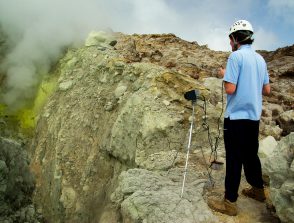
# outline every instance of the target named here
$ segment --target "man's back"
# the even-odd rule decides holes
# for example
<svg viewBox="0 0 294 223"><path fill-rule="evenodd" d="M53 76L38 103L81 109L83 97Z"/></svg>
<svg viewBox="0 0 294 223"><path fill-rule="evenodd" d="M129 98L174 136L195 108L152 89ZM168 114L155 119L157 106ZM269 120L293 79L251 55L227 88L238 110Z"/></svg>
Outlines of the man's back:
<svg viewBox="0 0 294 223"><path fill-rule="evenodd" d="M236 85L236 90L234 94L227 96L227 107L225 117L230 117L230 119L242 119L259 120L260 118L262 106L262 91L263 85L269 83L269 81L266 64L263 58L251 48L251 45L242 45L239 49L231 54L229 58L225 75L224 81L229 82Z"/></svg>

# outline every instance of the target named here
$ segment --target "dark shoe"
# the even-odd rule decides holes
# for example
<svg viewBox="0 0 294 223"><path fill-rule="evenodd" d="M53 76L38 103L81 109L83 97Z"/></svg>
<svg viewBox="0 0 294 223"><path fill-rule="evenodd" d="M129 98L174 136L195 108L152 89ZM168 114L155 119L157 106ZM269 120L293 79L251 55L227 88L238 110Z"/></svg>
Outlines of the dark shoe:
<svg viewBox="0 0 294 223"><path fill-rule="evenodd" d="M212 210L231 216L236 216L237 214L237 207L236 202L230 202L229 200L225 199L221 200L217 200L212 198L209 198L208 201L208 205Z"/></svg>
<svg viewBox="0 0 294 223"><path fill-rule="evenodd" d="M252 188L247 188L242 190L242 194L246 196L261 202L265 201L266 197L265 196L264 189L262 188L250 187Z"/></svg>

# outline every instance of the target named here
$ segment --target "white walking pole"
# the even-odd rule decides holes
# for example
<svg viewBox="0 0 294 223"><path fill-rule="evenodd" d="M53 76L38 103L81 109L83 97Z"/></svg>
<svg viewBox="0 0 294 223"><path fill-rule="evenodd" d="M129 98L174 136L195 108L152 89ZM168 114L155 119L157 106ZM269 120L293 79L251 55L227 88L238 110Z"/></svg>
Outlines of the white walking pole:
<svg viewBox="0 0 294 223"><path fill-rule="evenodd" d="M195 102L197 101L192 101L192 115L190 129L189 134L189 138L187 150L186 159L184 174L183 183L182 182L181 198L182 198L184 190L185 183L187 171L189 155L191 145L192 133L193 128L194 118Z"/></svg>

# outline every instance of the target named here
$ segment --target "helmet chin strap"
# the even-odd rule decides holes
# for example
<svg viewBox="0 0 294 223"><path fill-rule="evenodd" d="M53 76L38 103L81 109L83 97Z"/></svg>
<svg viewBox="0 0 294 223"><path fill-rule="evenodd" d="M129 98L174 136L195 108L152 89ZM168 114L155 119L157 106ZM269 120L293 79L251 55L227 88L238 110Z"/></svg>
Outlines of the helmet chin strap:
<svg viewBox="0 0 294 223"><path fill-rule="evenodd" d="M232 36L233 44L232 51L234 51L238 50L238 43L235 39L233 35Z"/></svg>
<svg viewBox="0 0 294 223"><path fill-rule="evenodd" d="M239 43L243 42L251 38L253 36L251 35L248 36L244 39L241 41L239 41Z"/></svg>
<svg viewBox="0 0 294 223"><path fill-rule="evenodd" d="M238 50L238 44L242 43L243 42L244 42L252 37L252 35L247 36L246 38L240 41L236 41L235 37L232 35L233 44L233 48L232 51L234 51Z"/></svg>

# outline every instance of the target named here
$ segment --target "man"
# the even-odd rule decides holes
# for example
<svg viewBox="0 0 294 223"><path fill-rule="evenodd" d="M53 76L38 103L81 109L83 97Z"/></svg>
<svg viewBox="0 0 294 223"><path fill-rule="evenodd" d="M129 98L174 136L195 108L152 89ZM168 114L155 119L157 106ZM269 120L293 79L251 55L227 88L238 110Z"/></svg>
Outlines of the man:
<svg viewBox="0 0 294 223"><path fill-rule="evenodd" d="M258 155L258 146L259 124L262 108L262 95L270 95L269 77L266 64L262 56L255 52L250 45L254 42L252 24L245 20L239 20L232 25L229 32L230 44L233 50L228 59L226 69L221 69L219 73L224 76L224 85L227 96L227 103L224 122L224 139L226 154L226 162L225 195L223 201L209 199L208 204L210 208L219 212L232 216L237 215L237 208L236 203L241 176L242 166L243 165L245 176L247 181L252 187L241 191L245 196L250 197L259 201L264 201L265 199L260 161Z"/></svg>

